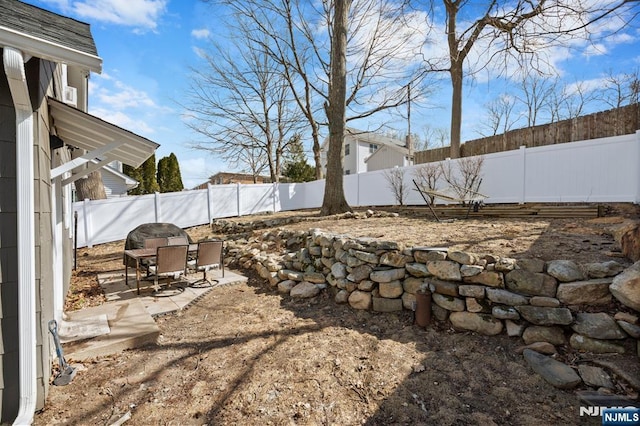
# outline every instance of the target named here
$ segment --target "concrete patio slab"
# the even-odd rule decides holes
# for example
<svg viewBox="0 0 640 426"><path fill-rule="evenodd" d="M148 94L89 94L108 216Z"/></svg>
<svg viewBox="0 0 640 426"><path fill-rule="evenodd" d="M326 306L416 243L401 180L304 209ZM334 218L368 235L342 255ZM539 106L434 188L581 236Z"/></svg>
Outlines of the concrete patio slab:
<svg viewBox="0 0 640 426"><path fill-rule="evenodd" d="M210 278L218 281L214 286L206 287L190 287L189 284L201 278L202 274L189 274L181 281L172 283L172 287L182 286L185 291L169 296L160 296L154 295L153 281L143 279L140 283L140 293L138 296L134 277L129 279L129 285L125 283L124 273L117 273L99 274L98 280L108 301L118 301L136 299L140 300L151 315L156 316L172 313L186 308L218 286L223 286L247 282L247 278L237 273L227 270L224 277L214 275Z"/></svg>
<svg viewBox="0 0 640 426"><path fill-rule="evenodd" d="M202 297L220 286L227 286L246 282L247 278L232 271L225 271L225 277L211 277L219 281L212 287L188 287L189 283L197 281L201 274L187 275L186 281L174 284L184 286L184 291L168 296L158 297L153 294L153 282L143 280L140 285L141 295L137 294L135 279L129 279L129 286L125 282L124 273L99 274L98 279L107 300L103 305L66 313L64 324L70 327L68 333L70 342L62 344L67 361L80 361L94 357L110 355L125 350L156 343L160 331L153 317L174 313L186 309Z"/></svg>
<svg viewBox="0 0 640 426"><path fill-rule="evenodd" d="M157 342L160 330L140 300L134 299L106 303L100 306L88 308L68 313L68 321L75 321L87 320L106 314L110 329L109 333L92 338L68 343L63 346L67 361L80 361L99 356L103 356Z"/></svg>

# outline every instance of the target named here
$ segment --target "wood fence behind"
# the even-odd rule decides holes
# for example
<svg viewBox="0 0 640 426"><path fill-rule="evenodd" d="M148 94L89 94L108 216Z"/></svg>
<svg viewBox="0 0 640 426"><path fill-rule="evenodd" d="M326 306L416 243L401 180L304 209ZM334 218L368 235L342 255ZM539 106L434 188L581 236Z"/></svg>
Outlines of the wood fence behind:
<svg viewBox="0 0 640 426"><path fill-rule="evenodd" d="M513 130L500 135L486 137L469 141L461 145L460 157L466 157L519 149L520 145L528 148L608 137L635 133L640 127L640 104L636 103L627 106L548 124ZM415 152L414 157L414 163L418 164L441 161L451 156L449 146L427 150Z"/></svg>

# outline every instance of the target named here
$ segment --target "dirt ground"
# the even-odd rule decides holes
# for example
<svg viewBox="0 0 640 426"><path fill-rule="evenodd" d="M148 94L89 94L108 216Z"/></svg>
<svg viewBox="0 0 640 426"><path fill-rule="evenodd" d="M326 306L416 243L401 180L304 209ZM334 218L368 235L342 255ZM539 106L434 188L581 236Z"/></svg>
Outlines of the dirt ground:
<svg viewBox="0 0 640 426"><path fill-rule="evenodd" d="M240 271L250 277L248 284L216 288L183 313L157 319L162 334L158 344L75 365L80 370L70 385L62 387L51 386L45 409L36 415L35 424L111 424L121 418L131 425L163 424L390 425L484 425L599 424L599 419L580 418L576 390L557 390L533 373L516 350L523 342L505 335L490 337L454 332L445 325L434 322L426 329L415 326L410 311L400 315L358 311L334 303L326 293L309 300L298 301L277 294L250 271ZM423 215L403 214L398 218L319 220L286 225L290 229L317 228L353 236L368 236L415 245L446 246L451 248L518 258L571 259L582 263L611 260L627 264L609 230L626 217L639 218L636 207L610 209L610 215L595 219L477 219L438 224ZM95 278L98 272L122 270L121 257L124 241L78 250L78 266L67 303L68 311L105 302ZM638 393L617 379L615 393L637 399ZM214 235L208 226L187 229L195 240ZM566 362L581 362L580 355L563 348L559 356ZM313 216L318 212L300 212L296 215Z"/></svg>

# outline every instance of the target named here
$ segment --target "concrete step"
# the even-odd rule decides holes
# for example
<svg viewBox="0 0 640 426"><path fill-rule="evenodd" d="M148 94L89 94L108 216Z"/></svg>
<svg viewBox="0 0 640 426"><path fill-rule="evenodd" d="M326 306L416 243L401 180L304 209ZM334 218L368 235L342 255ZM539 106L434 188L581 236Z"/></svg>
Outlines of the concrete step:
<svg viewBox="0 0 640 426"><path fill-rule="evenodd" d="M66 322L71 323L75 321L83 322L101 315L106 315L110 331L106 334L83 340L70 342L63 345L65 358L68 362L84 360L99 356L110 355L149 344L155 344L160 334L160 330L155 321L145 307L141 300L134 299L107 303L103 305L84 309L67 313Z"/></svg>

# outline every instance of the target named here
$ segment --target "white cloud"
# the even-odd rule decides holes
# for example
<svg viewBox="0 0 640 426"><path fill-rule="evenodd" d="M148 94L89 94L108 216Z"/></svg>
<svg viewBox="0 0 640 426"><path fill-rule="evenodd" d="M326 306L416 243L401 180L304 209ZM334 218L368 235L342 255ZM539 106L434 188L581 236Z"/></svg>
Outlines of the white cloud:
<svg viewBox="0 0 640 426"><path fill-rule="evenodd" d="M598 56L607 54L608 50L607 47L602 44L591 44L586 47L583 53L583 55L589 57L594 56Z"/></svg>
<svg viewBox="0 0 640 426"><path fill-rule="evenodd" d="M629 34L625 33L616 33L606 39L611 43L616 44L626 44L635 42L637 38Z"/></svg>
<svg viewBox="0 0 640 426"><path fill-rule="evenodd" d="M577 81L567 84L565 91L570 94L579 93L586 93L591 92L595 90L601 89L607 85L607 80L605 76L600 78L596 78Z"/></svg>
<svg viewBox="0 0 640 426"><path fill-rule="evenodd" d="M192 36L197 39L207 39L210 35L210 31L207 29L195 29L191 31L191 36Z"/></svg>
<svg viewBox="0 0 640 426"><path fill-rule="evenodd" d="M72 14L83 19L92 19L100 22L128 26L143 30L155 30L158 24L160 17L165 13L168 0L79 0L75 1L71 0L42 0L46 3L54 5L61 9L66 14Z"/></svg>
<svg viewBox="0 0 640 426"><path fill-rule="evenodd" d="M91 109L90 113L110 123L137 134L144 135L154 134L154 129L144 121L137 118L122 111L117 111L99 107Z"/></svg>
<svg viewBox="0 0 640 426"><path fill-rule="evenodd" d="M207 58L207 54L206 51L201 48L194 46L192 48L193 51L196 55L198 57L201 59L205 59Z"/></svg>
<svg viewBox="0 0 640 426"><path fill-rule="evenodd" d="M148 93L130 86L117 79L109 74L98 75L95 81L90 79L90 98L97 103L114 110L120 110L136 108L155 109L162 109L162 107L158 106Z"/></svg>
<svg viewBox="0 0 640 426"><path fill-rule="evenodd" d="M159 106L149 94L142 90L129 86L110 74L104 73L89 81L90 113L99 117L111 123L131 131L148 137L156 132L157 125L150 125L162 114L167 112L168 108Z"/></svg>

